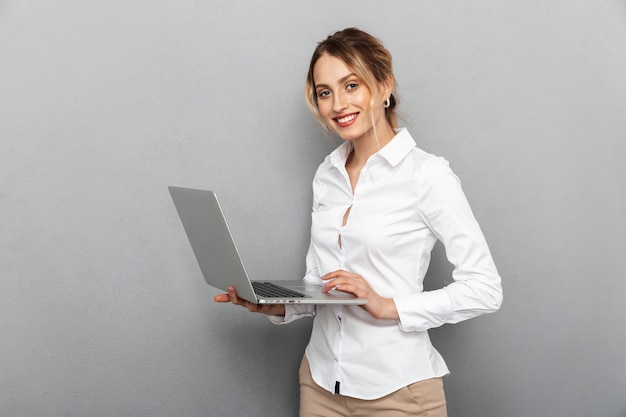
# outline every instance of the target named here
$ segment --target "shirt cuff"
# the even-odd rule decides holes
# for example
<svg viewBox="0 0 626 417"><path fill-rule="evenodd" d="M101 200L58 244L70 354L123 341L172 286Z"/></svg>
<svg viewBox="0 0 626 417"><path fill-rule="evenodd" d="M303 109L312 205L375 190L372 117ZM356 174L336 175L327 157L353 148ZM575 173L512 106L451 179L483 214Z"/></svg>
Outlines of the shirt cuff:
<svg viewBox="0 0 626 417"><path fill-rule="evenodd" d="M414 294L395 297L394 300L400 319L398 324L401 330L405 332L418 331L425 331L432 328L438 327L446 323L448 318L454 313L454 308L446 289L435 290Z"/></svg>
<svg viewBox="0 0 626 417"><path fill-rule="evenodd" d="M285 305L285 316L278 316L268 315L269 320L273 323L278 325L287 324L304 317L311 317L315 315L315 305Z"/></svg>

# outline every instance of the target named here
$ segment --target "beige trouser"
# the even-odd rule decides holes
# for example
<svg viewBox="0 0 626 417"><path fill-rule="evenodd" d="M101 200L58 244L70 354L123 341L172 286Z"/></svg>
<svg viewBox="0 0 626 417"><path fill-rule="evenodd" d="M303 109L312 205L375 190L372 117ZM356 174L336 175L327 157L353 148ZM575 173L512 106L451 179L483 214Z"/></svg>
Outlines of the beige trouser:
<svg viewBox="0 0 626 417"><path fill-rule="evenodd" d="M442 378L435 378L417 382L376 400L363 400L331 393L318 386L312 379L308 361L304 355L299 371L300 385L300 417L336 417L343 416L358 417L373 416L396 417L405 416L428 417L447 417L446 404Z"/></svg>

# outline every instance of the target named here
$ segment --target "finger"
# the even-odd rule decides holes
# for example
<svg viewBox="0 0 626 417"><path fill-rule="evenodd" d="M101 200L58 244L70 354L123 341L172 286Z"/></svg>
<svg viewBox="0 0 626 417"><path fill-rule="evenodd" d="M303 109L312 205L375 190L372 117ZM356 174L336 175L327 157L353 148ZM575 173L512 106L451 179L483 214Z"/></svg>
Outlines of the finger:
<svg viewBox="0 0 626 417"><path fill-rule="evenodd" d="M229 294L219 294L214 297L214 301L217 302L223 303L226 302L230 302L230 298Z"/></svg>
<svg viewBox="0 0 626 417"><path fill-rule="evenodd" d="M322 292L327 292L331 290L333 285L334 280L330 280L323 277L321 278L325 281L323 282L322 283Z"/></svg>
<svg viewBox="0 0 626 417"><path fill-rule="evenodd" d="M229 297L231 302L235 304L241 304L241 300L237 295L236 291L234 287L229 287L228 292Z"/></svg>
<svg viewBox="0 0 626 417"><path fill-rule="evenodd" d="M327 280L337 278L341 276L345 271L341 270L337 270L328 273L321 277L322 280Z"/></svg>
<svg viewBox="0 0 626 417"><path fill-rule="evenodd" d="M330 291L338 285L339 283L337 278L329 278L324 284L322 290L322 292L328 292Z"/></svg>

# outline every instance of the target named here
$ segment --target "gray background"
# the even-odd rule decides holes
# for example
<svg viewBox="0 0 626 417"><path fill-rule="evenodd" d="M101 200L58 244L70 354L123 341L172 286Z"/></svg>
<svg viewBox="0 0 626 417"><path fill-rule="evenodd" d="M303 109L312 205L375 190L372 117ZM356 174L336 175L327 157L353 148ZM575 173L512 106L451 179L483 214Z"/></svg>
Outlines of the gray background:
<svg viewBox="0 0 626 417"><path fill-rule="evenodd" d="M336 29L357 25L381 38L394 55L403 120L425 150L447 157L460 178L487 237L505 284L505 304L499 313L431 332L453 373L445 379L451 417L626 416L625 236L626 8L624 1L597 0L455 1L234 1L8 0L0 3L0 416L293 416L297 414L297 367L310 330L310 320L280 327L240 309L211 302L216 292L204 284L165 187L170 184L218 190L252 275L280 279L302 277L308 236L312 176L321 159L339 143L324 134L303 103L303 81L314 44ZM432 289L448 283L450 268L438 246L427 282ZM268 363L283 358L285 367L276 371Z"/></svg>

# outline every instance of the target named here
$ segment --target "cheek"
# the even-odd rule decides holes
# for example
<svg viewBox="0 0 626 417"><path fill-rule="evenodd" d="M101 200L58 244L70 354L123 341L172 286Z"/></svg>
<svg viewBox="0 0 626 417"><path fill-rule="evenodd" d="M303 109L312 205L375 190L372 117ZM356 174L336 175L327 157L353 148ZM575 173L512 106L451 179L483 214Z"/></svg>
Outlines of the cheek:
<svg viewBox="0 0 626 417"><path fill-rule="evenodd" d="M318 101L317 108L319 113L322 118L328 118L330 113L331 113L332 107L328 100L321 100L323 101Z"/></svg>
<svg viewBox="0 0 626 417"><path fill-rule="evenodd" d="M363 89L354 95L353 99L353 103L359 107L364 111L367 112L371 110L370 107L371 96L367 90Z"/></svg>

